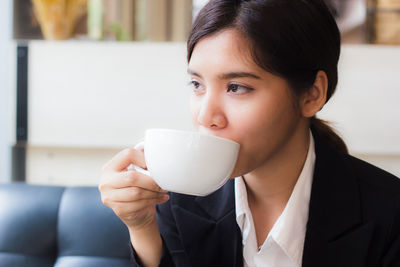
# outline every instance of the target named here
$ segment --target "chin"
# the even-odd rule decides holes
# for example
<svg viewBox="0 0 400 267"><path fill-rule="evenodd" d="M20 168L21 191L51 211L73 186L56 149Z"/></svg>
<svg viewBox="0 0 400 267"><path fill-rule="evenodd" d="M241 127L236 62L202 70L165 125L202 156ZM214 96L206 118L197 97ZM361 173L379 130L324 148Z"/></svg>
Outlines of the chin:
<svg viewBox="0 0 400 267"><path fill-rule="evenodd" d="M240 167L237 163L236 165L230 176L230 178L235 178L243 175L249 172L248 170L244 170L244 168Z"/></svg>
<svg viewBox="0 0 400 267"><path fill-rule="evenodd" d="M256 157L246 157L242 156L242 157L239 156L234 168L230 176L230 178L234 178L245 175L253 171L259 167L259 162Z"/></svg>

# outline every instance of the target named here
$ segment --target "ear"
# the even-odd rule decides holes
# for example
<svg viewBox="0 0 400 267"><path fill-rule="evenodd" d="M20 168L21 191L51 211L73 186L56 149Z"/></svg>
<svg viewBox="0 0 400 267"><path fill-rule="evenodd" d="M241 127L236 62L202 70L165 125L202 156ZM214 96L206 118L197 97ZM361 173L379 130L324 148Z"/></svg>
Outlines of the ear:
<svg viewBox="0 0 400 267"><path fill-rule="evenodd" d="M309 90L304 93L300 100L301 113L305 117L310 118L314 116L318 111L322 109L326 101L327 95L328 82L328 78L325 72L321 70L317 72L313 86Z"/></svg>

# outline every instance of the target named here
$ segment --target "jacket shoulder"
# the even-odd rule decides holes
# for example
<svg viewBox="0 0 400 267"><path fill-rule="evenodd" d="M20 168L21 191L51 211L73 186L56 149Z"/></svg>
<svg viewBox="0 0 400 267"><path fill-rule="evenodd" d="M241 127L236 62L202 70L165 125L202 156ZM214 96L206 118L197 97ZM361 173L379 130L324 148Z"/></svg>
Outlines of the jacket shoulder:
<svg viewBox="0 0 400 267"><path fill-rule="evenodd" d="M385 193L390 195L391 193L400 195L400 179L394 175L384 170L365 161L350 155L343 155L346 164L348 169L356 176L360 184L365 186L369 186L373 187L375 191L385 191Z"/></svg>
<svg viewBox="0 0 400 267"><path fill-rule="evenodd" d="M379 221L382 225L391 226L400 216L400 179L394 175L373 165L362 160L349 155L344 156L344 160L348 170L352 172L352 176L356 179L358 186L362 216L364 221L371 221L369 220Z"/></svg>

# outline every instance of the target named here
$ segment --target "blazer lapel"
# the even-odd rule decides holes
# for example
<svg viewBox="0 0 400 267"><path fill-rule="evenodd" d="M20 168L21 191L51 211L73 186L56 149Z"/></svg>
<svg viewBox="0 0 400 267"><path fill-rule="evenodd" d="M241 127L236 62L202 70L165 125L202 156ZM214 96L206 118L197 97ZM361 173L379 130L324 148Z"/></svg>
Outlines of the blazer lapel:
<svg viewBox="0 0 400 267"><path fill-rule="evenodd" d="M236 222L234 190L234 182L232 178L222 188L206 197L195 197L189 201L194 201L195 207L186 208L182 205L173 205L172 208L185 250L191 261L191 266L242 266L242 257L241 232Z"/></svg>
<svg viewBox="0 0 400 267"><path fill-rule="evenodd" d="M309 211L309 217L306 234L303 255L303 266L365 266L356 259L366 258L359 255L367 252L370 234L373 228L373 222L362 225L362 217L359 191L359 187L356 176L352 173L351 168L346 167L344 160L344 156L333 149L313 130L315 144L316 158L310 202Z"/></svg>

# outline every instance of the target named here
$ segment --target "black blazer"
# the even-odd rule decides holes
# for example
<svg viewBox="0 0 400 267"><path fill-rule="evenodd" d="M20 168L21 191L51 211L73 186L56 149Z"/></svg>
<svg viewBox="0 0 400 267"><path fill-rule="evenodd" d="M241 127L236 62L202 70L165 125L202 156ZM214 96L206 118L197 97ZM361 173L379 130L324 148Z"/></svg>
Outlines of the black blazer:
<svg viewBox="0 0 400 267"><path fill-rule="evenodd" d="M336 151L314 131L316 158L311 194L308 220L303 255L303 267L339 267L386 266L400 267L400 179L380 169L353 157ZM163 242L163 254L160 266L202 266L225 266L230 267L243 266L241 231L236 222L234 188L233 178L219 190L206 197L197 197L172 193L169 201L157 207L157 219ZM140 266L135 259L135 254L132 249L132 266Z"/></svg>

